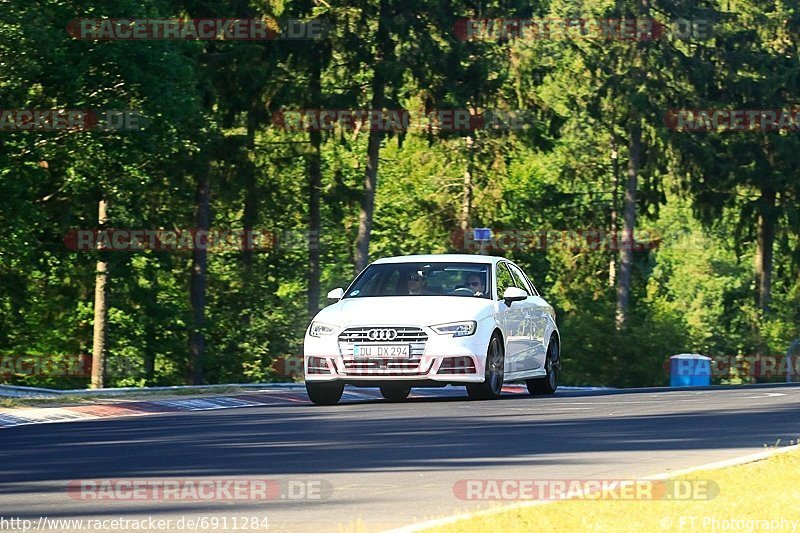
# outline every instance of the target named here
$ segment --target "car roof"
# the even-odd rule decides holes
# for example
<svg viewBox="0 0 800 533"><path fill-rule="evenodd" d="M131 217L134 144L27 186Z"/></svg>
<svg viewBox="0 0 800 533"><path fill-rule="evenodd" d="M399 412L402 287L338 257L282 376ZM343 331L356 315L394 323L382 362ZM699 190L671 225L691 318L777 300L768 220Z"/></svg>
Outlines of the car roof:
<svg viewBox="0 0 800 533"><path fill-rule="evenodd" d="M502 257L482 255L460 254L424 254L422 255L413 255L388 257L379 259L373 262L373 264L401 263L410 262L458 262L467 263L494 264L505 259Z"/></svg>

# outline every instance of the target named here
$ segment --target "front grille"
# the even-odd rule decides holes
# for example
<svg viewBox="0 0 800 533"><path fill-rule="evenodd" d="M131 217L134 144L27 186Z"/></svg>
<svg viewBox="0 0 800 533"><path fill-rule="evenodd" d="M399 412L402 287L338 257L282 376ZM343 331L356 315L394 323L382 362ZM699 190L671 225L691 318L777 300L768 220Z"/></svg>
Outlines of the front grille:
<svg viewBox="0 0 800 533"><path fill-rule="evenodd" d="M420 328L416 327L384 326L369 326L367 327L354 327L348 328L341 333L338 338L339 342L358 343L425 343L428 339L427 334ZM369 339L369 332L374 329L381 330L394 330L397 334L395 338L391 339Z"/></svg>
<svg viewBox="0 0 800 533"><path fill-rule="evenodd" d="M400 326L364 326L362 327L350 327L343 331L338 338L339 349L344 360L344 370L346 374L359 375L407 375L424 373L420 368L420 360L424 353L428 335L420 327ZM371 358L360 360L354 360L354 344L409 344L409 358ZM385 338L370 338L369 334L370 330L393 330L396 334L391 339Z"/></svg>
<svg viewBox="0 0 800 533"><path fill-rule="evenodd" d="M369 361L345 362L345 373L349 375L357 375L366 376L370 375L381 376L396 376L419 375L425 375L430 369L432 362L425 368L420 368L420 360L414 361Z"/></svg>

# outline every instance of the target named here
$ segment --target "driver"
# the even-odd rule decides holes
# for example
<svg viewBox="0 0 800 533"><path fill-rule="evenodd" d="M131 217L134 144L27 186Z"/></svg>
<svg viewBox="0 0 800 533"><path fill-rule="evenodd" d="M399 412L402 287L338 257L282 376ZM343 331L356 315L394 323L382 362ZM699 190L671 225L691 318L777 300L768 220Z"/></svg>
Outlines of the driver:
<svg viewBox="0 0 800 533"><path fill-rule="evenodd" d="M485 292L485 284L482 275L475 273L468 275L465 282L466 287L472 291L477 296L482 296Z"/></svg>

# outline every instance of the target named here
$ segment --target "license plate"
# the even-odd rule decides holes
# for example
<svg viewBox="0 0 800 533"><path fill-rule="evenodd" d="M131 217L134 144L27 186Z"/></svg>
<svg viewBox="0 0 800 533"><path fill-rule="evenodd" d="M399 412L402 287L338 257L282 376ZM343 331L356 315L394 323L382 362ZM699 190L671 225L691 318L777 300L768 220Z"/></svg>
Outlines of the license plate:
<svg viewBox="0 0 800 533"><path fill-rule="evenodd" d="M359 358L409 358L410 354L410 346L406 344L395 345L387 344L385 345L354 345L354 357Z"/></svg>

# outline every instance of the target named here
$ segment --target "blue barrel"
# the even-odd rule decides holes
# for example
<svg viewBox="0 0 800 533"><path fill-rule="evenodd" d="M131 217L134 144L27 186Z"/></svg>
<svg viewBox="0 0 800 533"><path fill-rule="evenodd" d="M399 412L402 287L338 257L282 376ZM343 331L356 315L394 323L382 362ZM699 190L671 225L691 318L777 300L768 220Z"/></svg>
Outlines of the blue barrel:
<svg viewBox="0 0 800 533"><path fill-rule="evenodd" d="M711 371L710 357L697 354L680 354L670 357L670 386L675 387L698 386L710 386Z"/></svg>

